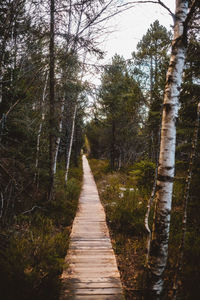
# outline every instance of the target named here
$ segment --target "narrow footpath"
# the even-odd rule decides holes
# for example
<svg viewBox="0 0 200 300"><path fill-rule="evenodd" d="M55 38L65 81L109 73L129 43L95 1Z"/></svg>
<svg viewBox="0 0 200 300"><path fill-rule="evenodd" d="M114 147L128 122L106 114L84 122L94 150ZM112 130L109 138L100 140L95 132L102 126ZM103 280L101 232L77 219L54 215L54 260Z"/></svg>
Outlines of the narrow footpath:
<svg viewBox="0 0 200 300"><path fill-rule="evenodd" d="M78 211L73 224L68 254L66 258L66 271L62 273L63 288L61 293L60 300L91 300L120 300L124 299L122 292L122 287L114 253L112 247L105 219L105 213L99 198L97 188L86 157L83 155L83 168L84 174L82 191L80 197Z"/></svg>

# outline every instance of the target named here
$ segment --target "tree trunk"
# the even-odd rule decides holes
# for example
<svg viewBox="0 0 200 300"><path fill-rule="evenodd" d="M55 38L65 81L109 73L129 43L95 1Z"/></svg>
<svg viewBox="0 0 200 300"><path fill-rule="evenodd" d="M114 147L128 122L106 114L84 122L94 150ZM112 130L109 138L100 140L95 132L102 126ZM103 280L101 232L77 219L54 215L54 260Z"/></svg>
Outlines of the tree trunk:
<svg viewBox="0 0 200 300"><path fill-rule="evenodd" d="M111 170L114 170L115 164L115 123L116 122L112 121L112 126L111 130L112 128L111 137L111 144L110 159L110 164Z"/></svg>
<svg viewBox="0 0 200 300"><path fill-rule="evenodd" d="M42 103L41 107L42 113L41 120L38 131L37 140L36 153L35 170L34 181L38 186L38 170L39 158L40 144L40 140L43 124L43 122L45 118L44 104L46 95L47 84L48 78L48 73L46 73L45 83L43 91L42 99Z"/></svg>
<svg viewBox="0 0 200 300"><path fill-rule="evenodd" d="M147 210L145 216L144 224L147 231L146 251L146 255L145 266L149 265L148 264L150 248L151 239L152 229L150 229L149 224L149 218L151 209L155 196L156 192L157 180L158 176L159 158L160 147L161 129L161 124L162 112L160 112L160 117L158 133L158 141L156 154L155 161L156 159L156 164L154 177L154 181L150 198L149 199L147 205Z"/></svg>
<svg viewBox="0 0 200 300"><path fill-rule="evenodd" d="M74 140L74 144L73 149L74 149L73 151L74 153L73 158L73 162L75 167L78 167L78 159L79 153L78 149L79 151L78 146L78 136L77 125L75 128L74 136L75 136Z"/></svg>
<svg viewBox="0 0 200 300"><path fill-rule="evenodd" d="M1 64L0 66L0 104L2 102L3 88L3 69Z"/></svg>
<svg viewBox="0 0 200 300"><path fill-rule="evenodd" d="M54 159L54 161L53 166L54 164L53 171L54 175L56 174L57 160L58 154L61 138L63 123L63 119L64 105L64 101L63 99L62 103L60 115L59 126L59 130L58 135L56 139L55 154Z"/></svg>
<svg viewBox="0 0 200 300"><path fill-rule="evenodd" d="M49 118L49 133L50 131L49 138L49 191L48 200L52 200L53 196L54 184L54 168L55 146L55 129L56 131L55 124L55 63L54 44L55 34L54 29L55 31L54 17L55 5L54 0L51 0L50 5L50 42L49 46L50 60L49 82L50 86L49 87L49 103L50 107L49 112L50 113Z"/></svg>
<svg viewBox="0 0 200 300"><path fill-rule="evenodd" d="M186 41L184 23L186 19L188 10L188 1L182 0L176 0L176 10L174 32L174 37L172 43L172 49L169 67L167 74L164 99L161 134L161 143L159 159L156 200L155 215L148 264L149 271L148 282L148 288L149 292L148 299L159 299L163 286L163 281L162 276L166 266L168 255L168 245L170 224L170 220L172 196L175 162L176 129L176 122L178 115L180 89L181 87L183 69L185 61L186 49Z"/></svg>
<svg viewBox="0 0 200 300"><path fill-rule="evenodd" d="M75 124L76 118L77 108L78 104L76 103L75 105L73 118L72 123L72 127L70 139L69 149L67 157L66 167L65 176L65 183L67 186L68 176L69 168L71 155L72 149L73 140L74 134Z"/></svg>

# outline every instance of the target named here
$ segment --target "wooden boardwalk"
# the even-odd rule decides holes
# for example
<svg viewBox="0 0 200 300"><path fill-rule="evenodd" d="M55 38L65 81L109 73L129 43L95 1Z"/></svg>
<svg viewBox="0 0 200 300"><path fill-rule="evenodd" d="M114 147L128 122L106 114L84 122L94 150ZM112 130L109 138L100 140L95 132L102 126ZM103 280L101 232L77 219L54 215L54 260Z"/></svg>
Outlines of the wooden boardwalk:
<svg viewBox="0 0 200 300"><path fill-rule="evenodd" d="M66 261L67 269L62 273L63 288L61 293L60 300L91 300L119 300L124 299L122 292L122 287L114 253L112 248L108 230L106 223L104 210L100 202L98 192L87 160L85 156L83 156L83 168L84 174L82 191L80 197L78 211L73 224L69 249Z"/></svg>

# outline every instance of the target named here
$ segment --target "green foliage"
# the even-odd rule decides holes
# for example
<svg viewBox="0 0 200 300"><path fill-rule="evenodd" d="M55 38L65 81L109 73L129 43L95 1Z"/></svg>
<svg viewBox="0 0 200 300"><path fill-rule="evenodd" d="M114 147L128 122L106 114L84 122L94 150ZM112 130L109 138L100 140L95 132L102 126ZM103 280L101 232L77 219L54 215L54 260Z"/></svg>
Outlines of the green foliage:
<svg viewBox="0 0 200 300"><path fill-rule="evenodd" d="M48 210L48 213L58 226L62 225L63 226L70 226L75 215L78 203L78 199L80 192L80 183L77 179L73 178L68 180L68 184L66 188L62 190L58 190L55 195L55 200L48 202L47 206Z"/></svg>
<svg viewBox="0 0 200 300"><path fill-rule="evenodd" d="M159 147L159 135L161 120L162 105L166 78L166 73L169 62L169 49L171 42L171 33L156 20L150 27L137 45L137 51L133 53L134 64L133 65L133 73L140 84L141 89L144 90L144 94L147 102L148 102L148 107L146 112L147 118L145 121L145 125L143 129L143 139L144 151L153 162L156 162L157 154Z"/></svg>
<svg viewBox="0 0 200 300"><path fill-rule="evenodd" d="M36 214L32 218L28 217L21 217L17 219L17 229L11 235L9 245L0 261L1 268L0 271L3 282L2 298L6 300L15 298L25 300L30 299L55 299L59 291L59 285L60 285L58 277L61 274L64 261L64 257L67 249L67 242L69 235L69 231L58 232L53 224L52 220L40 214Z"/></svg>
<svg viewBox="0 0 200 300"><path fill-rule="evenodd" d="M106 210L108 214L108 218L112 228L117 231L123 233L127 235L134 235L142 237L145 233L144 224L145 205L146 201L142 200L138 191L131 191L127 190L121 198L120 195L120 190L115 186L110 186L105 189L107 190L101 195L106 203Z"/></svg>
<svg viewBox="0 0 200 300"><path fill-rule="evenodd" d="M101 200L104 206L106 214L107 223L109 227L112 239L113 248L117 256L118 265L123 284L126 286L125 291L128 299L136 299L133 295L133 290L137 289L141 289L142 282L141 278L143 273L143 269L145 253L145 244L146 232L144 226L144 218L148 196L146 191L142 190L136 186L133 181L133 177L130 176L128 170L111 172L107 167L109 163L103 160L97 160L91 159L90 164L93 173L96 174L95 177L100 195Z"/></svg>
<svg viewBox="0 0 200 300"><path fill-rule="evenodd" d="M199 281L199 269L200 257L199 253L200 245L200 238L199 231L198 229L195 231L189 231L186 236L186 241L184 258L184 262L183 271L185 275L183 279L183 285L184 289L180 292L182 292L181 295L185 299L187 300L192 299L198 299L197 294L198 296L200 292Z"/></svg>
<svg viewBox="0 0 200 300"><path fill-rule="evenodd" d="M143 104L143 96L139 85L131 75L129 71L129 67L124 58L116 54L112 59L112 63L105 70L102 76L102 83L99 91L98 102L98 106L94 108L94 119L88 124L86 133L90 144L90 156L94 158L105 158L110 159L110 168L113 170L122 165L126 164L126 158L131 156L132 162L139 143L137 136L140 126L142 116L141 112L141 108Z"/></svg>
<svg viewBox="0 0 200 300"><path fill-rule="evenodd" d="M90 165L94 174L96 181L101 183L100 190L101 199L105 206L107 219L111 227L114 232L122 233L126 235L142 236L145 234L144 223L144 218L146 207L146 196L144 196L144 192L140 190L135 186L131 187L124 185L125 182L129 183L129 178L125 173L115 172L109 173L108 162L100 160L90 159Z"/></svg>
<svg viewBox="0 0 200 300"><path fill-rule="evenodd" d="M58 171L56 178L56 185L55 200L47 203L43 203L40 211L36 210L30 215L20 215L15 219L15 223L11 228L9 242L1 252L1 246L0 249L0 265L0 276L2 279L3 289L1 294L4 300L12 300L13 298L23 300L35 300L33 299L43 300L47 299L54 300L58 299L59 292L61 283L59 277L62 272L64 264L64 260L68 247L70 230L72 222L76 213L81 186L82 178L82 168L70 168L70 176L67 187L64 185L64 170ZM7 235L8 233L5 229Z"/></svg>
<svg viewBox="0 0 200 300"><path fill-rule="evenodd" d="M133 52L133 57L135 60L135 68L134 72L139 75L140 82L143 87L147 90L151 90L152 94L149 96L154 98L158 102L160 95L163 95L163 91L165 82L166 70L169 60L168 56L168 52L172 35L170 31L169 33L166 28L160 24L157 19L150 27L137 45L137 52ZM152 101L154 99L149 99Z"/></svg>
<svg viewBox="0 0 200 300"><path fill-rule="evenodd" d="M94 176L95 180L99 180L103 178L105 174L107 174L109 171L109 162L106 160L100 160L94 159L90 159L89 162Z"/></svg>
<svg viewBox="0 0 200 300"><path fill-rule="evenodd" d="M150 161L146 160L143 160L139 162L134 164L133 170L129 173L136 179L137 185L140 189L145 189L150 190L152 187L153 182L154 178L155 168L155 164Z"/></svg>

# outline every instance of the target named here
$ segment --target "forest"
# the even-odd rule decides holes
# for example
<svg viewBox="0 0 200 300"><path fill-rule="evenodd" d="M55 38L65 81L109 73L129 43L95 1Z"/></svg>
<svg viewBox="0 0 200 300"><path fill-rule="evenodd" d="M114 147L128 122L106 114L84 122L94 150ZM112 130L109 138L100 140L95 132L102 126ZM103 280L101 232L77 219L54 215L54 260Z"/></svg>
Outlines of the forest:
<svg viewBox="0 0 200 300"><path fill-rule="evenodd" d="M176 0L176 9L173 13L167 6L167 1L133 1L127 2L116 0L0 0L0 296L4 300L58 300L62 284L60 277L62 273L69 244L71 228L77 209L83 179L82 154L87 156L97 185L100 198L103 204L122 283L125 299L161 299L194 300L199 299L200 261L200 207L199 203L200 185L200 142L199 138L200 104L200 2L196 0ZM152 23L137 45L137 49L130 54L131 58L127 60L116 52L109 64L100 64L105 54L98 39L109 34L106 22L136 4L145 2L160 4L172 17L174 25L169 32L157 19ZM98 87L88 80L87 74L101 74L101 82ZM93 64L91 57L95 57L100 63Z"/></svg>

